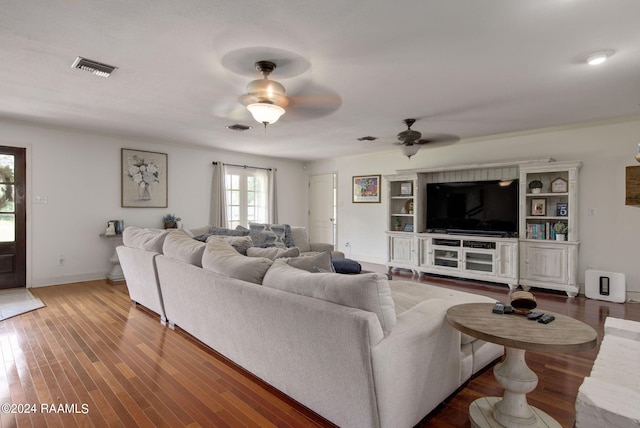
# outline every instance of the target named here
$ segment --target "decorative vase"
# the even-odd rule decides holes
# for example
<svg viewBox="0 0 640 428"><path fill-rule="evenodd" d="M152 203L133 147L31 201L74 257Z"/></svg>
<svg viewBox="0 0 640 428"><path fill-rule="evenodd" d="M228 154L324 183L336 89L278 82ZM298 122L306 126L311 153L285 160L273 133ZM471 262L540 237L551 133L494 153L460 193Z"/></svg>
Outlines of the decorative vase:
<svg viewBox="0 0 640 428"><path fill-rule="evenodd" d="M555 238L556 241L564 241L565 239L565 234L562 234L556 233Z"/></svg>
<svg viewBox="0 0 640 428"><path fill-rule="evenodd" d="M150 185L147 183L142 184L144 185L139 186L138 190L139 194L139 200L141 200L146 201L151 200Z"/></svg>
<svg viewBox="0 0 640 428"><path fill-rule="evenodd" d="M541 188L531 188L531 192L534 194L539 194L541 192Z"/></svg>
<svg viewBox="0 0 640 428"><path fill-rule="evenodd" d="M164 224L164 228L167 229L173 229L177 228L177 223L175 222L165 222Z"/></svg>

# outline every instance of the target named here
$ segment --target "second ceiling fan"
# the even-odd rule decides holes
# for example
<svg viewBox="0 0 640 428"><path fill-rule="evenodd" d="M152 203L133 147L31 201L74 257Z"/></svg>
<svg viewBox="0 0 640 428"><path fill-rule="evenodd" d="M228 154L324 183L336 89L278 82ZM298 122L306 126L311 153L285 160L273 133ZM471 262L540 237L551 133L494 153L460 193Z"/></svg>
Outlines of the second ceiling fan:
<svg viewBox="0 0 640 428"><path fill-rule="evenodd" d="M401 150L404 155L410 158L417 153L421 145L439 143L453 143L459 141L459 137L452 135L434 135L428 138L423 139L422 134L418 131L412 130L411 127L416 121L416 119L409 118L403 120L408 129L396 134L399 141L393 144L402 146Z"/></svg>

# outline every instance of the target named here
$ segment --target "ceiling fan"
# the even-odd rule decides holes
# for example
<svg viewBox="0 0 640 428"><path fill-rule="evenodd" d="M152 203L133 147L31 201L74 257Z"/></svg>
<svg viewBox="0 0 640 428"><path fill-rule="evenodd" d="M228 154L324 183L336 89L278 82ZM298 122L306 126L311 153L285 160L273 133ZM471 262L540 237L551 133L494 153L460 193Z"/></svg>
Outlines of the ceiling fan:
<svg viewBox="0 0 640 428"><path fill-rule="evenodd" d="M268 78L277 67L275 61L261 60L255 63L256 70L261 74L262 78L252 81L247 85L246 92L237 99L252 115L254 119L265 126L275 123L282 115L291 113L295 117L319 117L334 111L341 105L341 97L327 89L315 84L307 83L300 89L296 95L290 96L286 95L284 86L276 81Z"/></svg>
<svg viewBox="0 0 640 428"><path fill-rule="evenodd" d="M453 143L460 140L458 136L444 134L438 135L433 135L428 138L422 139L422 133L411 129L411 126L415 123L416 119L409 118L403 120L408 129L397 134L398 141L393 144L401 146L402 153L409 158L417 153L421 145L440 143Z"/></svg>

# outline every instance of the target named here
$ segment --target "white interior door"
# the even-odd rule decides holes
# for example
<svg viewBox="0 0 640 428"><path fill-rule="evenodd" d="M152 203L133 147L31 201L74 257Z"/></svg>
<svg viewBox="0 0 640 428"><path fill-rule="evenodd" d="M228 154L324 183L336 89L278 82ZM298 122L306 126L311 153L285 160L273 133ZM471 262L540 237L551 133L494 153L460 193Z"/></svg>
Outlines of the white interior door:
<svg viewBox="0 0 640 428"><path fill-rule="evenodd" d="M311 242L328 243L336 244L336 229L337 221L336 217L337 213L336 204L336 173L330 173L328 174L314 175L310 176L309 229L309 235Z"/></svg>

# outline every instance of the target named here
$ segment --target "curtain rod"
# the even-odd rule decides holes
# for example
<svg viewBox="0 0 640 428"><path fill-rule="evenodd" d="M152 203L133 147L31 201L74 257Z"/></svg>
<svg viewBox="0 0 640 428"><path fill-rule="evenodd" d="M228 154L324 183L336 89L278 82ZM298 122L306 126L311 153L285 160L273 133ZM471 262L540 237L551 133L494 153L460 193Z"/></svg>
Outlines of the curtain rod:
<svg viewBox="0 0 640 428"><path fill-rule="evenodd" d="M233 166L237 167L241 167L245 169L249 168L253 169L266 170L270 171L274 169L273 168L257 167L244 165L232 164L224 164L223 162L223 165ZM216 165L220 162L214 161L211 163L214 165Z"/></svg>

